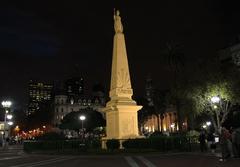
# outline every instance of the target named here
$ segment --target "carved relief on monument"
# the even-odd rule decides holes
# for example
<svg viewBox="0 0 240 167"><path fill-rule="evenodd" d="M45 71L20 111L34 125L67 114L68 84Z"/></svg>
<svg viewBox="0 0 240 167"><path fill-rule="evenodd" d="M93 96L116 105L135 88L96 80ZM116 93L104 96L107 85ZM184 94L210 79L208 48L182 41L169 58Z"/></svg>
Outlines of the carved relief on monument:
<svg viewBox="0 0 240 167"><path fill-rule="evenodd" d="M112 90L117 87L115 86L117 85L116 82L116 77L113 77L112 75L111 82L111 90Z"/></svg>
<svg viewBox="0 0 240 167"><path fill-rule="evenodd" d="M132 117L128 118L130 117L127 118L123 120L122 121L122 131L123 135L128 134L133 134L133 130L132 125L134 125L131 118Z"/></svg>
<svg viewBox="0 0 240 167"><path fill-rule="evenodd" d="M131 85L130 80L129 72L122 68L120 69L122 70L118 71L117 77L118 81L117 83L117 87L123 89L131 89Z"/></svg>
<svg viewBox="0 0 240 167"><path fill-rule="evenodd" d="M112 95L124 95L124 94L128 95L132 95L133 93L133 92L131 88L130 76L128 71L122 68L118 71L117 76L114 77L114 75L111 79L111 89Z"/></svg>
<svg viewBox="0 0 240 167"><path fill-rule="evenodd" d="M127 89L129 90L124 89L120 89L119 92L119 94L128 94L132 95L133 93L132 89Z"/></svg>

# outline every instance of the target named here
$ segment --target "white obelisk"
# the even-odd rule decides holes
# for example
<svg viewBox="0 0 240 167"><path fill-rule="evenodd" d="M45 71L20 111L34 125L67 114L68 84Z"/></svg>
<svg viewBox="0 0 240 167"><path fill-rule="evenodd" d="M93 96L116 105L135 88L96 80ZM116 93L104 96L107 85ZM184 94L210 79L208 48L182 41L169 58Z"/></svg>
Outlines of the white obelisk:
<svg viewBox="0 0 240 167"><path fill-rule="evenodd" d="M135 138L139 136L138 126L137 111L141 109L143 106L138 106L132 98L133 92L131 85L127 55L124 36L123 31L123 27L121 21L121 17L119 16L120 12L116 11L114 14L114 25L115 31L113 49L112 67L111 80L111 86L109 94L111 99L106 105L103 111L106 115L106 135L107 135L105 139L124 139Z"/></svg>

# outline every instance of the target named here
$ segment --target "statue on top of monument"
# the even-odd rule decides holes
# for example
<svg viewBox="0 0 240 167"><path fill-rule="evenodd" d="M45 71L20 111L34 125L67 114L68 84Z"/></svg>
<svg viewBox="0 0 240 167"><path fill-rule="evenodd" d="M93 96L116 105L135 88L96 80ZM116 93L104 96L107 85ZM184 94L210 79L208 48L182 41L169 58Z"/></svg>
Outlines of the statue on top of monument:
<svg viewBox="0 0 240 167"><path fill-rule="evenodd" d="M121 21L120 12L118 9L116 12L114 8L114 28L116 33L122 33L123 31L123 27Z"/></svg>

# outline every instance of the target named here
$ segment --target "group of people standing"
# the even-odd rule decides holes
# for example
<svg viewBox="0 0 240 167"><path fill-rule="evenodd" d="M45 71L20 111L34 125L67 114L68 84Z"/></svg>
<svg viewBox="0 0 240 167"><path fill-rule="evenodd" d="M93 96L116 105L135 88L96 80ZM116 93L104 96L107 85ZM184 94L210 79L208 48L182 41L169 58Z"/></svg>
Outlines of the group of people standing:
<svg viewBox="0 0 240 167"><path fill-rule="evenodd" d="M215 137L213 134L214 133L208 133L204 130L203 129L200 133L199 137L200 147L201 152L205 152L209 149L210 149L214 152L216 148Z"/></svg>
<svg viewBox="0 0 240 167"><path fill-rule="evenodd" d="M221 130L220 140L222 155L222 160L224 160L230 157L240 157L240 128L231 128L229 131L227 128L223 127Z"/></svg>
<svg viewBox="0 0 240 167"><path fill-rule="evenodd" d="M223 161L230 157L240 157L240 128L234 128L236 129L231 128L229 131L227 128L223 127L222 129L221 127L221 132L219 137L219 141L221 153L222 155L221 160L223 160ZM203 129L200 133L199 138L201 152L205 152L209 149L208 148L212 150L212 152L215 152L217 142L215 140L215 135L214 137L213 133L208 133L204 130Z"/></svg>

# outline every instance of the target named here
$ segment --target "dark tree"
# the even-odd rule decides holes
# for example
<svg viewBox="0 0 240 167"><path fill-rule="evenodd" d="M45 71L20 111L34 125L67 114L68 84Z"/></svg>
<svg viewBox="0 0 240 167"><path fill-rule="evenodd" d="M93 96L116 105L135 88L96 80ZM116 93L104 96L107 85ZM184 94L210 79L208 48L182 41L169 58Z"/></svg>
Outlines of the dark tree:
<svg viewBox="0 0 240 167"><path fill-rule="evenodd" d="M147 120L149 115L150 115L148 104L148 102L146 98L142 97L136 99L137 103L137 104L142 106L142 109L138 111L138 126L141 127L144 125Z"/></svg>
<svg viewBox="0 0 240 167"><path fill-rule="evenodd" d="M40 128L45 125L46 126L50 126L52 125L53 117L54 117L53 106L51 102L44 102L39 104L39 109L27 117L26 122L26 130L32 130L30 129Z"/></svg>
<svg viewBox="0 0 240 167"><path fill-rule="evenodd" d="M62 129L66 129L78 131L82 128L82 123L80 119L78 118L82 115L84 115L86 118L83 123L83 128L84 128L88 131L92 131L97 127L101 127L106 125L106 123L101 113L94 110L90 108L85 108L87 109L83 109L77 112L72 112L66 115L63 119L60 125L61 130Z"/></svg>
<svg viewBox="0 0 240 167"><path fill-rule="evenodd" d="M23 109L16 109L12 112L13 116L13 119L14 125L19 126L20 130L25 130L26 128L26 120L27 118L25 113Z"/></svg>
<svg viewBox="0 0 240 167"><path fill-rule="evenodd" d="M168 91L164 90L157 90L157 88L154 92L153 97L153 105L151 110L150 110L152 113L153 114L157 117L158 131L160 130L160 126L159 119L160 117L161 123L161 133L163 129L163 124L164 114L167 108L168 103L167 99L168 93Z"/></svg>
<svg viewBox="0 0 240 167"><path fill-rule="evenodd" d="M181 75L182 70L185 64L184 63L184 55L181 49L181 46L168 43L167 44L166 55L170 69L173 73L173 85L171 89L174 90L172 96L172 104L176 106L178 126L180 131L182 131L182 124L183 120L181 110L181 98L177 95L183 90L178 90L180 89L178 85L179 85L179 82Z"/></svg>

